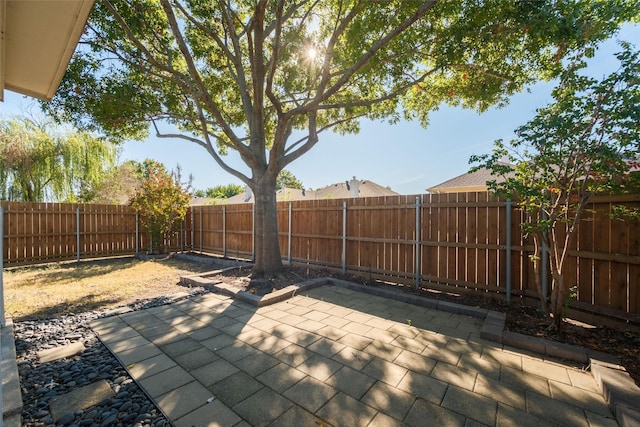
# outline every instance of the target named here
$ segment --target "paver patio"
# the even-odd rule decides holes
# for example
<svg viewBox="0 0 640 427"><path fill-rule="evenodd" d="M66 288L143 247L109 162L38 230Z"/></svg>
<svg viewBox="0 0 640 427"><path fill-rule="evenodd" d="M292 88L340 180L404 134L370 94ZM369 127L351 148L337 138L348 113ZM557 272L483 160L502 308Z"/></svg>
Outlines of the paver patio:
<svg viewBox="0 0 640 427"><path fill-rule="evenodd" d="M331 285L326 285L297 295L288 300L260 308L217 294L207 294L168 305L102 319L91 323L93 329L176 427L254 425L305 426L483 425L496 426L618 426L592 374L480 338L482 319L407 304Z"/></svg>

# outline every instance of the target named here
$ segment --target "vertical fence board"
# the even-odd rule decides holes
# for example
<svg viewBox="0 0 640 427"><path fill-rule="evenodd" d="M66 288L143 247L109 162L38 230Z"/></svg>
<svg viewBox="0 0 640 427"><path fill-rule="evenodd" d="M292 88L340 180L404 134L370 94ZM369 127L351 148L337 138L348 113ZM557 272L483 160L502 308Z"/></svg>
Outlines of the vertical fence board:
<svg viewBox="0 0 640 427"><path fill-rule="evenodd" d="M610 260L593 259L594 269L594 274L595 304L604 307L611 307L610 280ZM594 206L594 230L597 230L597 236L594 240L594 252L607 253L610 249L610 230L607 218L608 210L606 206L600 205Z"/></svg>
<svg viewBox="0 0 640 427"><path fill-rule="evenodd" d="M488 194L486 193L478 193L477 222L477 241L479 246L477 253L477 278L476 280L478 284L486 285L488 282L487 275L489 270L488 263L489 260L488 253L486 246L488 245L488 229L489 225L488 214L486 205Z"/></svg>
<svg viewBox="0 0 640 427"><path fill-rule="evenodd" d="M486 212L488 228L487 229L487 244L491 247L487 249L487 257L488 261L487 266L487 277L486 282L488 285L497 286L500 280L499 259L499 250L492 248L499 243L500 211L498 207L492 205L498 201L497 197L487 194L487 205Z"/></svg>
<svg viewBox="0 0 640 427"><path fill-rule="evenodd" d="M447 262L446 277L451 280L455 281L457 278L457 249L456 245L457 241L457 213L458 209L456 205L457 203L458 193L447 194L446 223L446 242L447 246L446 253Z"/></svg>
<svg viewBox="0 0 640 427"><path fill-rule="evenodd" d="M466 243L470 246L467 250L466 265L467 272L466 276L466 280L471 283L476 283L478 280L478 273L477 269L478 259L478 255L477 212L477 206L473 206L477 201L477 193L467 193L466 198L468 202L468 205L465 210L466 212L466 222L465 226L466 230Z"/></svg>
<svg viewBox="0 0 640 427"><path fill-rule="evenodd" d="M628 272L628 264L623 262L619 262L614 258L610 264L610 284L611 308L618 310L627 311L628 299L629 299L628 292L629 279ZM629 241L629 223L627 222L612 220L614 221L608 221L610 225L610 247L609 249L611 254L617 254L626 256L630 254ZM612 214L611 209L608 214Z"/></svg>
<svg viewBox="0 0 640 427"><path fill-rule="evenodd" d="M456 263L457 265L456 280L468 282L468 276L467 271L468 266L467 259L468 258L467 253L469 249L467 238L467 199L467 193L459 193L457 199L457 203L461 205L457 208L456 227L456 241L458 245L456 249Z"/></svg>

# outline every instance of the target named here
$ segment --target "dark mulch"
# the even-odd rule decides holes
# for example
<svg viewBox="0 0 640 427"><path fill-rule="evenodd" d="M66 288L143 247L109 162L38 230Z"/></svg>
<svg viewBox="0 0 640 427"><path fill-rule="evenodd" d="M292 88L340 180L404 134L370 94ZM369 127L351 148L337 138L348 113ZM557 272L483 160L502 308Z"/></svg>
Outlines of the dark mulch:
<svg viewBox="0 0 640 427"><path fill-rule="evenodd" d="M345 275L324 269L297 267L289 267L273 278L256 278L252 277L250 268L230 270L218 275L218 279L252 293L262 295L287 285L312 278L325 277L334 277L370 286L387 286L404 291L419 294L429 298L444 300L457 303L506 313L506 329L514 332L587 348L618 356L625 368L636 383L640 387L640 334L633 332L586 324L568 319L563 322L560 331L549 330L550 319L544 316L541 311L517 299L508 304L504 299L491 296L485 296L475 293L445 293L426 288L413 289L388 282L382 282L353 275Z"/></svg>

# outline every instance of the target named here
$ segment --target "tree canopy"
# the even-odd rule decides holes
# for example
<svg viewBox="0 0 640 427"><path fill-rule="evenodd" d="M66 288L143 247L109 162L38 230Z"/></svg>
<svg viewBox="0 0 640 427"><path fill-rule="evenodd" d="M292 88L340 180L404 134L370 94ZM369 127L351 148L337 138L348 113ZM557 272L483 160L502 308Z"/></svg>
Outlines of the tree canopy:
<svg viewBox="0 0 640 427"><path fill-rule="evenodd" d="M203 197L219 199L225 199L239 194L243 191L243 187L237 184L228 184L224 185L219 185L212 187L210 187L205 190L196 190L193 194L198 197Z"/></svg>
<svg viewBox="0 0 640 427"><path fill-rule="evenodd" d="M284 188L303 189L304 187L303 183L297 178L294 174L287 170L282 170L279 174L277 178L276 185L276 189L280 190Z"/></svg>
<svg viewBox="0 0 640 427"><path fill-rule="evenodd" d="M115 160L116 150L114 145L88 132L75 130L67 126L57 126L45 120L40 121L24 117L18 117L0 121L0 199L8 200L35 202L53 201L74 202L81 199L86 190L101 180Z"/></svg>
<svg viewBox="0 0 640 427"><path fill-rule="evenodd" d="M573 61L552 93L555 102L539 110L533 119L516 130L517 138L507 143L496 141L493 153L471 158L504 179L490 182L490 187L495 191L515 198L518 204L526 213L526 221L522 224L523 232L534 237L535 251L532 260L537 271L538 289L544 309L553 314L555 328L560 327L567 290L577 284L564 282L564 271L572 241L577 231L584 212L592 196L601 193L637 191L640 181L637 173L629 173L628 160L637 160L640 154L640 52L623 42L623 50L616 55L621 67L601 80L586 76L584 70L586 63L579 59ZM551 306L548 311L547 298L540 286L540 254L543 244L549 251L550 270L552 275Z"/></svg>
<svg viewBox="0 0 640 427"><path fill-rule="evenodd" d="M507 102L508 97L538 79L557 76L566 53L593 48L596 42L612 35L621 22L637 18L640 0L570 1L457 0L405 1L338 0L316 1L268 0L210 1L154 0L131 2L124 0L97 1L80 46L72 60L57 96L45 108L50 112L116 139L146 137L150 121L157 135L198 144L210 154L217 165L249 186L256 196L256 272L271 271L282 267L278 242L275 196L276 179L281 170L314 147L323 132L357 133L360 118L385 119L392 123L404 118L416 118L426 125L429 113L444 103L482 110ZM237 151L247 167L243 170L232 168L223 160L229 149Z"/></svg>

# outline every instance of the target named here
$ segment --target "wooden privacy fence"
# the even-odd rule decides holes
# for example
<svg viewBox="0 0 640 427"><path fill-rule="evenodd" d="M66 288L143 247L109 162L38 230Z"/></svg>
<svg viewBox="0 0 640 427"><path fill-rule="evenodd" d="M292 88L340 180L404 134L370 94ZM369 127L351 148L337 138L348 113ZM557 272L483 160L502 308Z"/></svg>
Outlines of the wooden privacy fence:
<svg viewBox="0 0 640 427"><path fill-rule="evenodd" d="M68 260L131 255L147 248L150 242L148 234L141 230L136 214L130 206L52 203L1 202L0 206L3 214L3 266L16 266ZM174 250L181 249L182 235L176 234L167 238L164 243Z"/></svg>
<svg viewBox="0 0 640 427"><path fill-rule="evenodd" d="M520 232L525 213L515 206L486 192L278 202L278 213L282 257L290 262L333 268L367 277L410 285L421 284L444 291L469 291L538 298L533 268L529 257L533 252L532 240ZM611 218L613 205L640 207L640 195L594 198L579 226L576 238L569 253L565 277L565 285L576 290L571 306L590 313L607 315L627 321L640 322L640 224ZM251 258L253 251L253 208L251 204L196 207L192 209L191 226L194 250L226 256ZM541 285L548 296L550 290L550 279L547 274Z"/></svg>
<svg viewBox="0 0 640 427"><path fill-rule="evenodd" d="M444 291L467 291L528 297L538 297L530 257L533 250L532 243L519 229L525 215L516 207L486 192L278 202L279 240L283 259L293 263L319 266L409 285L424 285ZM136 229L136 215L130 207L123 206L4 203L4 261L6 266L72 259L132 254L148 246L148 236ZM565 284L576 291L572 307L591 313L607 315L633 322L640 322L640 223L610 219L613 206L640 207L640 195L594 198L584 220L580 223L565 272ZM179 231L164 241L174 250L188 250L237 258L252 259L254 245L253 204L238 204L192 207Z"/></svg>

